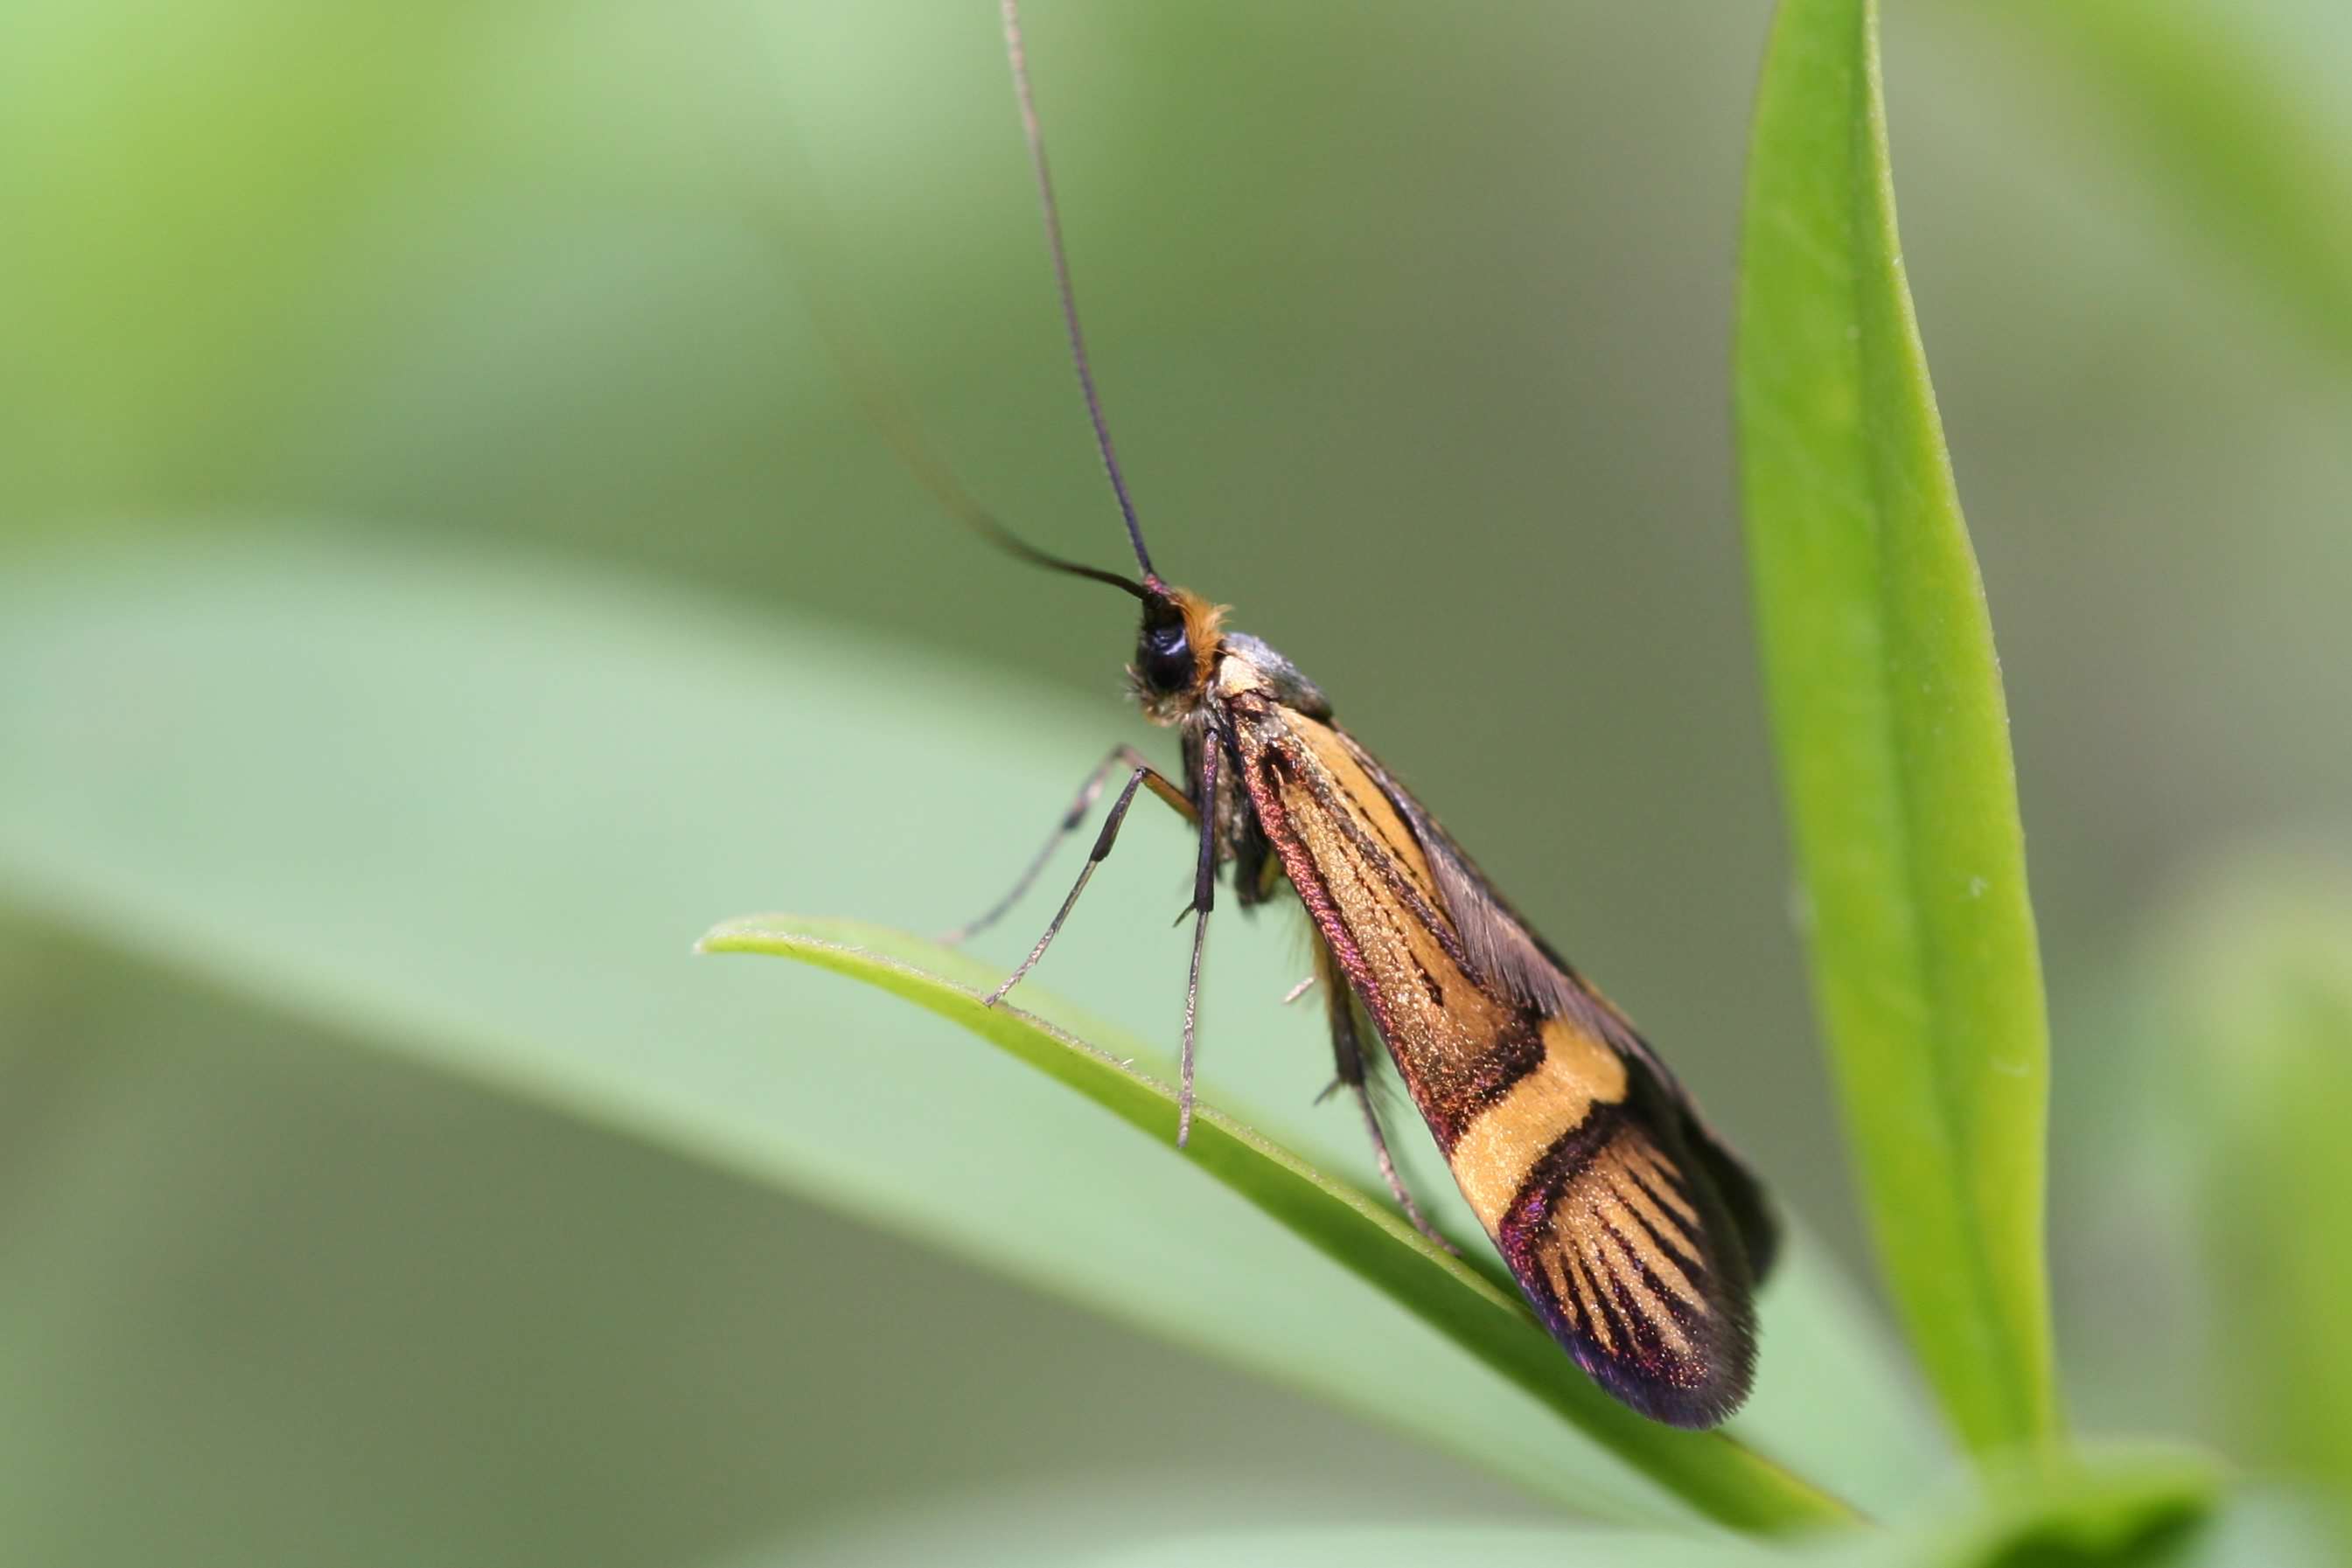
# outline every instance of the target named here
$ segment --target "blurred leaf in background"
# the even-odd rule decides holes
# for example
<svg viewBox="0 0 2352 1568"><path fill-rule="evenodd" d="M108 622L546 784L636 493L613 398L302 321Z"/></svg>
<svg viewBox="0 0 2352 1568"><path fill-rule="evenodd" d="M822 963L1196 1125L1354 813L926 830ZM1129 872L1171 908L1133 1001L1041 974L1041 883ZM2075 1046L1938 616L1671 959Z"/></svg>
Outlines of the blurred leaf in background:
<svg viewBox="0 0 2352 1568"><path fill-rule="evenodd" d="M2327 1485L2352 1500L2352 1348L2341 1328L2352 1291L2352 1155L2345 1132L2352 1124L2352 864L2325 848L2291 857L2274 849L2217 873L2179 915L2160 964L2175 1040L2185 1046L2183 1084L2215 1136L2198 1165L2208 1250L2210 1349L2234 1447L2252 1459ZM2347 1511L2345 1541L2352 1545L2352 1511Z"/></svg>
<svg viewBox="0 0 2352 1568"><path fill-rule="evenodd" d="M929 756L987 749L970 677L823 629L752 628L600 575L552 576L539 564L304 541L191 551L158 546L37 573L4 597L0 667L46 673L0 691L0 859L15 896L53 924L175 972L274 1002L317 1028L837 1207L1328 1396L1590 1513L1661 1522L1688 1512L1605 1450L1564 1431L1545 1406L1196 1173L1160 1138L1118 1124L941 1024L815 977L787 988L769 967L716 965L688 951L702 900L791 888L813 904L914 904L946 879L984 888L1002 865L989 838L847 832L845 821L918 822L937 810ZM1778 1354L1764 1369L1751 1429L1786 1460L1831 1474L1865 1507L1885 1508L1922 1489L1939 1458L1891 1355L1819 1254L1801 1245L1767 1311ZM1286 941L1221 946L1204 1091L1369 1188L1379 1183L1355 1123L1312 1108L1328 1072L1311 1019L1275 1005L1292 978ZM1121 856L1097 878L1105 915L1068 933L1055 968L1129 999L1182 997L1157 890L1182 878L1182 857L1162 865ZM1050 754L1090 745L1076 703L1034 707L1024 748L969 788L1011 820L1061 789ZM926 1291L875 1330L874 1366L955 1306ZM775 1332L795 1333L787 1303L861 1265L814 1254L791 1260ZM859 1404L850 1393L811 1388L803 1419ZM1157 1411L1101 1394L1152 1435ZM174 809L152 809L153 780L168 776Z"/></svg>
<svg viewBox="0 0 2352 1568"><path fill-rule="evenodd" d="M839 225L833 241L939 441L987 499L1066 550L1097 549L1108 517L1063 362L989 7L911 0L849 7L309 7L218 0L165 7L26 0L0 54L0 183L18 208L0 276L13 365L0 431L0 537L89 533L136 517L201 533L265 517L389 534L499 535L710 585L742 602L803 605L1003 674L998 711L1013 712L1023 674L1106 694L1122 629L1111 607L1021 579L950 533L872 434L816 346L753 184L766 149L797 135ZM1046 6L1030 20L1103 376L1148 517L1166 522L1171 569L1208 580L1336 691L1345 712L1586 968L1608 978L1708 1101L1755 1106L1740 1141L1851 1246L1842 1175L1813 1137L1826 1093L1810 1058L1736 552L1724 364L1730 248L1763 12L1693 4L1444 18L1402 5L1102 12ZM2333 816L2352 786L2346 727L2311 724L2347 654L2335 590L2352 577L2352 539L2326 524L2352 484L2343 392L2154 219L2172 184L2042 68L2031 26L1932 5L1889 17L1913 275L2009 663L2058 1001L2167 865L2242 831ZM2310 33L2239 37L2263 59L2326 58L2333 12L2307 6ZM1574 810L1529 810L1524 778L1574 777ZM1436 605L1475 605L1435 640L1394 635ZM998 593L1041 594L1035 614L1001 614Z"/></svg>
<svg viewBox="0 0 2352 1568"><path fill-rule="evenodd" d="M803 982L693 966L684 944L718 912L793 904L932 927L984 903L1128 716L1115 699L1118 608L1005 569L947 530L863 423L818 350L761 213L764 151L800 137L887 354L974 486L1057 549L1095 556L1116 543L1060 349L990 5L929 0L772 7L18 0L0 49L0 337L1 844L0 1535L36 1562L718 1562L1010 1509L1007 1554L1098 1545L1114 1520L1549 1521L1529 1493L1364 1418L1163 1343L1180 1319L1310 1311L1331 1281L1236 1201L962 1040ZM1433 10L1401 3L1089 8L1036 2L1028 24L1100 371L1169 570L1214 586L1306 668L1553 937L1630 1009L1797 1211L1861 1257L1800 982L1737 543L1724 371L1746 128L1766 6ZM2164 1326L2203 1282L2195 1232L2102 1200L2123 1113L2156 1090L2124 963L2143 912L2227 845L2286 831L2341 841L2352 782L2347 382L2317 325L2342 162L2341 6L2168 7L2159 71L2099 41L2093 10L1921 3L1886 18L1909 272L2000 634L2054 1014L2053 1237L2068 1401L2084 1421L2221 1438L2232 1427ZM1297 976L1289 937L1234 926L1217 938L1203 1050L1220 1084L1295 1116L1318 1163L1361 1172L1351 1125L1307 1109L1327 1070L1312 1028L1273 1006ZM1160 911L1183 887L1175 841L1114 864L1051 983L1151 1039L1181 993ZM1912 1496L1940 1459L1870 1338L1807 1437L1868 1503ZM919 1144L961 1165L922 1245L887 1235L866 1197L777 1152L776 1128ZM1148 1334L1046 1254L1021 1204L1165 1288ZM1347 1327L1398 1386L1485 1393L1377 1301ZM1010 1138L1120 1176L1118 1191L1077 1196L1000 1156ZM1528 1463L1598 1511L1660 1507L1535 1448ZM235 545L253 530L354 537L310 557ZM2183 133L2169 92L2234 115L2228 138ZM2241 183L2225 160L2270 147L2297 178ZM1141 1204L1202 1255L1114 1224Z"/></svg>
<svg viewBox="0 0 2352 1568"><path fill-rule="evenodd" d="M915 1518L978 1496L1019 1500L1034 1550L1098 1542L1111 1520L1185 1494L1264 1525L1396 1518L1390 1499L1411 1498L1411 1518L1541 1521L1525 1491L1065 1301L700 1163L378 1053L373 1041L14 928L8 952L20 961L0 1036L0 1229L8 1266L0 1286L0 1510L12 1562L53 1564L688 1563L883 1512ZM1162 1448L1136 1447L1139 1410Z"/></svg>

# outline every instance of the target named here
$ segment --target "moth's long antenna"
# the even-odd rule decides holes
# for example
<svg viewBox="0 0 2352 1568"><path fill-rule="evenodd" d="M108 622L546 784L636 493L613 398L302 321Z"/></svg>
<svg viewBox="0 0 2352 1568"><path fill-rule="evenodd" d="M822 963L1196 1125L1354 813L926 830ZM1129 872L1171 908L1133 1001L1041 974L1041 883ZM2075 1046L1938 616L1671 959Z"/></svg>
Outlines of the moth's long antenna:
<svg viewBox="0 0 2352 1568"><path fill-rule="evenodd" d="M1158 578L1145 546L1135 507L1119 465L1092 374L1078 315L1063 235L1025 57L1017 0L1002 0L1003 28L1025 135L1039 192L1055 281L1076 369L1106 468L1147 583Z"/></svg>

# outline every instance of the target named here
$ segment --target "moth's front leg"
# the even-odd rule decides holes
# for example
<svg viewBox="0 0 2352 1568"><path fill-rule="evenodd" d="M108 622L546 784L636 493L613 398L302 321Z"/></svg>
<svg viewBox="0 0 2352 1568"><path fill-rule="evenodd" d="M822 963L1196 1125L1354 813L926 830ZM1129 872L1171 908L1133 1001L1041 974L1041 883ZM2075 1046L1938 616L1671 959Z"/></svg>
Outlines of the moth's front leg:
<svg viewBox="0 0 2352 1568"><path fill-rule="evenodd" d="M1152 769L1147 758L1132 746L1123 743L1113 747L1089 773L1074 800L1045 841L1016 879L1010 890L979 916L938 938L945 946L958 946L996 923L1027 894L1059 845L1080 828L1115 768L1121 767L1145 773L1153 790L1190 821L1197 820L1197 810L1174 783Z"/></svg>
<svg viewBox="0 0 2352 1568"><path fill-rule="evenodd" d="M983 999L983 1006L993 1007L1023 979L1040 960L1067 918L1097 866L1107 859L1116 842L1118 830L1139 789L1149 785L1153 792L1191 821L1203 821L1184 789L1138 758L1129 779L1106 818L1086 863L1054 917L1027 956L1001 986ZM1197 986L1198 950L1196 942L1194 970ZM1188 1002L1187 1040L1190 1035L1190 1007ZM1114 752L1114 761L1122 754Z"/></svg>

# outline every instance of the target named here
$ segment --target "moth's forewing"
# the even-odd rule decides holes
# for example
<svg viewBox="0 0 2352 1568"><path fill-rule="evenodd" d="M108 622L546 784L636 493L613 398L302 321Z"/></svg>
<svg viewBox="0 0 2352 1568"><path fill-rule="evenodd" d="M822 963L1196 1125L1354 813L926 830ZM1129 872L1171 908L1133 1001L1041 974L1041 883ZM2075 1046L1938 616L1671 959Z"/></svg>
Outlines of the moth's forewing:
<svg viewBox="0 0 2352 1568"><path fill-rule="evenodd" d="M1770 1224L1752 1179L1697 1122L1677 1087L1612 1009L1538 942L1418 807L1347 735L1280 700L1281 687L1245 660L1228 657L1219 673L1221 702L1254 816L1336 961L1363 1002L1467 1199L1548 1328L1599 1382L1637 1411L1681 1426L1717 1424L1747 1396L1755 1355L1748 1237L1769 1256ZM1743 1184L1728 1201L1721 1182Z"/></svg>
<svg viewBox="0 0 2352 1568"><path fill-rule="evenodd" d="M1595 1379L1636 1410L1678 1426L1706 1427L1723 1420L1747 1396L1753 1370L1752 1279L1740 1230L1705 1160L1696 1155L1675 1096L1643 1066L1633 1064L1622 1099L1595 1102L1578 1124L1559 1134L1528 1169L1507 1207L1487 1228L1545 1325Z"/></svg>

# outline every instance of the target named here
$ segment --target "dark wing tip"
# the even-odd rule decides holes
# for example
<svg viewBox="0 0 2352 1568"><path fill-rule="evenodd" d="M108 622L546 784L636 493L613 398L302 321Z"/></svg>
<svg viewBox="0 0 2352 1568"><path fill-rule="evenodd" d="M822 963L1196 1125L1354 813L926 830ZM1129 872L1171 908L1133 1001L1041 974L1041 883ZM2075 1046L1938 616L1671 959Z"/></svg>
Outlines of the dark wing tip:
<svg viewBox="0 0 2352 1568"><path fill-rule="evenodd" d="M1686 1113L1683 1122L1687 1142L1735 1228L1743 1250L1750 1285L1759 1288L1769 1279L1780 1252L1780 1228L1762 1184L1742 1158L1715 1135L1696 1115Z"/></svg>
<svg viewBox="0 0 2352 1568"><path fill-rule="evenodd" d="M1694 1385L1683 1385L1665 1376L1647 1375L1609 1356L1591 1354L1585 1347L1570 1345L1571 1357L1600 1385L1621 1403L1647 1418L1681 1428L1703 1431L1721 1425L1740 1408L1750 1392L1753 1374L1752 1347L1743 1360L1713 1369L1713 1375Z"/></svg>
<svg viewBox="0 0 2352 1568"><path fill-rule="evenodd" d="M1685 1141L1673 1098L1638 1078L1634 1093L1623 1103L1595 1111L1614 1123L1573 1167L1560 1169L1525 1193L1497 1236L1507 1260L1546 1328L1606 1392L1642 1415L1676 1427L1704 1428L1718 1425L1740 1406L1751 1389L1757 1354L1751 1276L1739 1218L1715 1181L1710 1160Z"/></svg>
<svg viewBox="0 0 2352 1568"><path fill-rule="evenodd" d="M1569 1347L1572 1359L1612 1396L1643 1416L1680 1428L1706 1429L1722 1424L1742 1406L1752 1390L1757 1342L1745 1299L1719 1303L1719 1330L1696 1355L1613 1354L1601 1351L1591 1339L1546 1322Z"/></svg>

